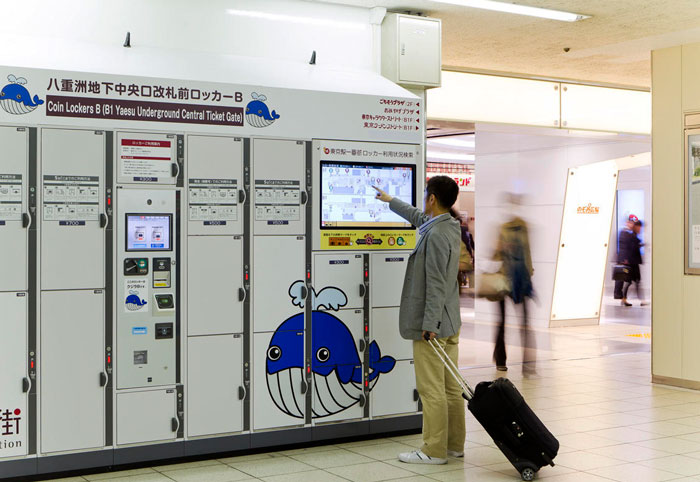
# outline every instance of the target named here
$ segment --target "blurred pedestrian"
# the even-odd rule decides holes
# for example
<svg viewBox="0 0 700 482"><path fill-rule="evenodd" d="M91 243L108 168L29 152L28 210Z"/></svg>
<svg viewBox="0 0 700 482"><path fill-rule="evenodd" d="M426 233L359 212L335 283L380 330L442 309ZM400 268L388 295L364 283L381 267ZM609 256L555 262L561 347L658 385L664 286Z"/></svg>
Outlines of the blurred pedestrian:
<svg viewBox="0 0 700 482"><path fill-rule="evenodd" d="M534 340L530 332L528 324L527 299L534 296L533 284L531 278L534 272L532 264L527 223L521 217L515 216L500 227L498 242L493 259L501 261L501 273L508 279L510 287L509 295L514 305L522 307L522 320L521 335L523 350L523 373L529 374L534 372L534 357L531 353L535 347ZM498 370L507 371L507 358L505 340L506 298L499 299L500 319L493 356ZM510 194L509 197L512 207L520 203L518 195Z"/></svg>
<svg viewBox="0 0 700 482"><path fill-rule="evenodd" d="M633 215L631 215L627 224L627 229L620 232L619 241L618 264L629 266L630 272L626 280L623 281L621 297L621 305L628 307L633 305L627 301L628 291L631 285L635 284L636 293L642 307L647 304L642 295L640 265L643 263L641 251L643 244L639 237L643 222Z"/></svg>

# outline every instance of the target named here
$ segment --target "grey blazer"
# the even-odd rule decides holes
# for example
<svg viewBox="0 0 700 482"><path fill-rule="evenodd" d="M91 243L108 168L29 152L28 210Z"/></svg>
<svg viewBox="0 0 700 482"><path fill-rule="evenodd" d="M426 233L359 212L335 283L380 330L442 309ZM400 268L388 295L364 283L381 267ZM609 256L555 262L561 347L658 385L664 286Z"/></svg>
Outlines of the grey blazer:
<svg viewBox="0 0 700 482"><path fill-rule="evenodd" d="M459 298L458 275L461 232L459 222L448 214L436 218L419 239L415 248L409 257L402 292L399 319L399 332L404 339L420 340L423 330L436 333L439 339L457 334L461 325ZM418 209L394 197L390 203L391 210L417 227L431 220L428 216Z"/></svg>

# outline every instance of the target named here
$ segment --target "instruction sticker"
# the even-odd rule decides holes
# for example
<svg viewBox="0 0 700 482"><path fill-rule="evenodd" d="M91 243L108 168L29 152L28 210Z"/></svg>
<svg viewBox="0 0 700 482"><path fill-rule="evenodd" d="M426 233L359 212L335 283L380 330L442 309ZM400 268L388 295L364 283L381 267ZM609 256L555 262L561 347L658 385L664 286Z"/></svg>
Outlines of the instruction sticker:
<svg viewBox="0 0 700 482"><path fill-rule="evenodd" d="M168 140L156 140L122 138L120 141L119 154L120 177L125 177L132 178L136 181L147 182L152 179L173 177L172 172L173 156L172 141Z"/></svg>
<svg viewBox="0 0 700 482"><path fill-rule="evenodd" d="M99 176L45 175L43 179L43 219L47 221L83 221L95 221L99 220ZM61 225L82 225L80 224L65 224Z"/></svg>
<svg viewBox="0 0 700 482"><path fill-rule="evenodd" d="M299 181L285 180L255 180L255 221L268 221L268 224L288 224L289 221L299 221L301 218L301 190Z"/></svg>
<svg viewBox="0 0 700 482"><path fill-rule="evenodd" d="M124 311L127 313L143 313L149 311L148 299L149 297L149 288L146 279L125 279L124 292Z"/></svg>
<svg viewBox="0 0 700 482"><path fill-rule="evenodd" d="M19 221L22 217L22 175L0 174L0 219L12 221Z"/></svg>
<svg viewBox="0 0 700 482"><path fill-rule="evenodd" d="M189 221L203 221L205 225L226 225L226 221L236 221L238 217L238 193L237 180L233 179L189 179Z"/></svg>

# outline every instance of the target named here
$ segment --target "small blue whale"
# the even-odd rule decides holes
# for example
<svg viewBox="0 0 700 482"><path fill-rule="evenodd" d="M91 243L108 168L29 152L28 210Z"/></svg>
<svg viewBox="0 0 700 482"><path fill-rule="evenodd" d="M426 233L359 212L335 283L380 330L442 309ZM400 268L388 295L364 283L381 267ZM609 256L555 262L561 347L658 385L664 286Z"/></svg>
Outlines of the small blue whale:
<svg viewBox="0 0 700 482"><path fill-rule="evenodd" d="M334 315L323 311L312 311L312 357L311 370L314 380L314 387L316 403L312 409L314 418L320 418L340 412L359 402L362 392L363 376L362 361L356 347L355 339L346 325ZM303 402L291 387L293 383L301 384L304 367L304 314L300 313L289 318L278 327L270 342L267 354L267 371L268 387L271 397L280 410L294 417L303 418L301 407ZM390 372L395 366L396 360L389 356L382 356L377 342L373 340L369 346L370 353L368 382L373 386L380 374Z"/></svg>
<svg viewBox="0 0 700 482"><path fill-rule="evenodd" d="M126 299L126 306L128 310L133 311L137 311L143 306L147 304L147 301L141 299L138 295L134 294L130 294Z"/></svg>
<svg viewBox="0 0 700 482"><path fill-rule="evenodd" d="M254 92L250 95L255 99L248 103L246 107L246 118L249 124L259 128L266 127L274 123L276 119L280 118L280 115L273 109L271 113L265 102L267 100L266 96L258 94Z"/></svg>
<svg viewBox="0 0 700 482"><path fill-rule="evenodd" d="M8 76L9 83L0 90L0 106L7 112L13 114L23 114L31 112L45 102L36 95L32 98L31 94L23 84L27 82L25 78L17 78L12 75Z"/></svg>

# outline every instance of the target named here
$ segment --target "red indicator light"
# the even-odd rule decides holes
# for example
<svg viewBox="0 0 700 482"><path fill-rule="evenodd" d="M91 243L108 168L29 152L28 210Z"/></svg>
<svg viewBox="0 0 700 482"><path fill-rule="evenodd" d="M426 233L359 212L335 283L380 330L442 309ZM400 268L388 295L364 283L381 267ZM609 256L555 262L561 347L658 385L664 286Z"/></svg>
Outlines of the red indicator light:
<svg viewBox="0 0 700 482"><path fill-rule="evenodd" d="M367 388L368 384L368 381L365 381L365 385Z"/></svg>
<svg viewBox="0 0 700 482"><path fill-rule="evenodd" d="M368 326L365 326L365 331L368 332Z"/></svg>
<svg viewBox="0 0 700 482"><path fill-rule="evenodd" d="M365 278L369 277L368 276L368 271L365 271Z"/></svg>
<svg viewBox="0 0 700 482"><path fill-rule="evenodd" d="M34 362L33 359L30 363L30 366L33 370L34 366Z"/></svg>
<svg viewBox="0 0 700 482"><path fill-rule="evenodd" d="M311 367L307 367L307 373L310 373L311 371Z"/></svg>
<svg viewBox="0 0 700 482"><path fill-rule="evenodd" d="M247 272L245 275L245 280L247 281L249 278L249 276Z"/></svg>
<svg viewBox="0 0 700 482"><path fill-rule="evenodd" d="M107 361L108 364L111 364L111 356L108 356Z"/></svg>
<svg viewBox="0 0 700 482"><path fill-rule="evenodd" d="M111 204L111 197L108 197L107 200L107 205L110 206Z"/></svg>
<svg viewBox="0 0 700 482"><path fill-rule="evenodd" d="M310 279L311 275L310 276L310 272L307 272L307 279Z"/></svg>

